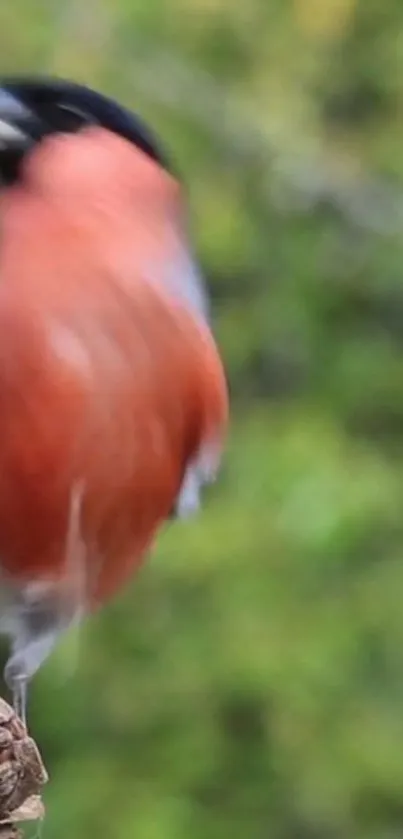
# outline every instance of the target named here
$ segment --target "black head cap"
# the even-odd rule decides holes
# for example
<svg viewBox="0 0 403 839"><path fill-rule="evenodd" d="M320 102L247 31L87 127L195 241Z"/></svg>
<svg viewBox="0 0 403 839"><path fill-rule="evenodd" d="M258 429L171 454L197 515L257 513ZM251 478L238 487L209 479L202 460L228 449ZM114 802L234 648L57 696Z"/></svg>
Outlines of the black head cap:
<svg viewBox="0 0 403 839"><path fill-rule="evenodd" d="M131 142L165 169L169 169L167 160L155 138L144 123L133 113L110 98L78 83L63 80L38 77L9 77L0 79L0 179L5 183L11 183L18 179L20 165L25 153L47 135L60 132L76 132L89 125L99 125L117 134Z"/></svg>

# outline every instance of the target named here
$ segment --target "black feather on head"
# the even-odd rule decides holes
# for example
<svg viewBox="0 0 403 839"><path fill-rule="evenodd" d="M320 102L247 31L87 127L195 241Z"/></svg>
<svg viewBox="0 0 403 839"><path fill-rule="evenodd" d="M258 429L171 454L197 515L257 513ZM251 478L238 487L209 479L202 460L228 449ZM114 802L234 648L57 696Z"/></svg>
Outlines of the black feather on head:
<svg viewBox="0 0 403 839"><path fill-rule="evenodd" d="M125 138L164 168L169 169L167 160L155 138L148 128L139 117L110 98L78 83L44 77L7 77L0 80L0 181L10 184L18 179L21 162L29 149L50 134L76 132L90 125L99 125Z"/></svg>

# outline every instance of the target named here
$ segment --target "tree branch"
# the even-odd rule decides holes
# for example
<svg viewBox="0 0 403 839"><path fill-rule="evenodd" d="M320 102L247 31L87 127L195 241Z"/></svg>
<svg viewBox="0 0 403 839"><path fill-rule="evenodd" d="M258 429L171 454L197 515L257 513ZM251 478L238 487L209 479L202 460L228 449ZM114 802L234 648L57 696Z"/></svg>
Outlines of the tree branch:
<svg viewBox="0 0 403 839"><path fill-rule="evenodd" d="M22 822L42 819L44 815L44 809L40 794L44 785L49 779L38 749L34 741L28 734L25 726L6 702L0 698L0 839L18 839L21 834L17 825Z"/></svg>

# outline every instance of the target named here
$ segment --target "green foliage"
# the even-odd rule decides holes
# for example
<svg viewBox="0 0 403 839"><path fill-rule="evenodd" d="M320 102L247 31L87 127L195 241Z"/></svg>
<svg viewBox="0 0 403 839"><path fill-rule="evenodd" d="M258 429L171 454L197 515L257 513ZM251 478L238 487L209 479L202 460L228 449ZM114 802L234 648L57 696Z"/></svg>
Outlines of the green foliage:
<svg viewBox="0 0 403 839"><path fill-rule="evenodd" d="M130 839L398 839L403 831L403 562L403 241L403 7L398 0L153 0L92 0L68 3L15 0L0 10L1 69L52 71L82 79L111 92L141 112L164 137L187 182L195 241L212 290L217 333L224 354L233 396L233 425L223 474L198 520L166 528L155 554L130 589L62 646L33 685L30 721L50 769L45 834L63 839Z"/></svg>

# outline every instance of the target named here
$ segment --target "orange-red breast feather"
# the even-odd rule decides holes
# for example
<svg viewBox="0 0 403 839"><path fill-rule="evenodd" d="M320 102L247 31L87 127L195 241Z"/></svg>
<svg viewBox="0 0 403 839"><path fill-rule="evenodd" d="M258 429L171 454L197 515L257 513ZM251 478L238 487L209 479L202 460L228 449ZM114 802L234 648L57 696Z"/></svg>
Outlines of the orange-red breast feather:
<svg viewBox="0 0 403 839"><path fill-rule="evenodd" d="M66 572L66 537L74 487L81 487L80 528L88 605L104 601L117 590L141 561L178 495L187 467L218 459L227 421L227 391L219 354L198 300L183 228L181 196L177 183L131 144L101 128L91 128L76 135L56 135L41 143L27 159L22 181L4 192L1 199L0 300L0 554L3 570L15 580L62 579Z"/></svg>

